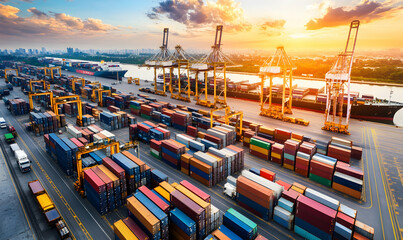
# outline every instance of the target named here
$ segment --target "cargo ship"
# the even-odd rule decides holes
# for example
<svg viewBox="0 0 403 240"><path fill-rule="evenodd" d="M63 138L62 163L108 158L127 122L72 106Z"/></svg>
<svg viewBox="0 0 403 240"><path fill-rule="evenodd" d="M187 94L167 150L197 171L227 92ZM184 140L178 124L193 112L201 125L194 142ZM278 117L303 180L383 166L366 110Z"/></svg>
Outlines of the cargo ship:
<svg viewBox="0 0 403 240"><path fill-rule="evenodd" d="M95 63L83 61L78 61L64 60L66 59L61 60L57 60L50 58L46 59L47 63L57 66L59 66L64 70L92 76L121 80L124 76L128 70L123 70L118 62L106 62L102 61L99 63Z"/></svg>
<svg viewBox="0 0 403 240"><path fill-rule="evenodd" d="M378 99L371 95L363 94L361 95L357 92L350 93L351 111L350 117L356 119L385 123L389 124L393 124L393 118L396 112L403 108L403 103L381 99ZM293 90L293 108L297 108L317 112L324 113L326 108L326 96L323 92L324 88L320 89L314 88L303 88L295 87ZM260 101L260 83L251 83L247 80L239 82L234 82L230 80L227 80L227 97L237 98L246 100L250 100L258 102ZM272 89L272 104L281 104L282 98L282 85L275 85ZM208 94L213 94L214 88L213 80L209 76L208 83ZM220 93L223 89L223 79L216 79L217 83L217 92ZM195 91L195 81L194 77L191 81L191 87L192 91ZM347 95L344 98L344 112L346 112L347 106ZM264 99L268 98L268 88L264 88ZM204 88L204 82L199 80L199 90ZM181 83L182 87L186 87L187 82L182 80Z"/></svg>

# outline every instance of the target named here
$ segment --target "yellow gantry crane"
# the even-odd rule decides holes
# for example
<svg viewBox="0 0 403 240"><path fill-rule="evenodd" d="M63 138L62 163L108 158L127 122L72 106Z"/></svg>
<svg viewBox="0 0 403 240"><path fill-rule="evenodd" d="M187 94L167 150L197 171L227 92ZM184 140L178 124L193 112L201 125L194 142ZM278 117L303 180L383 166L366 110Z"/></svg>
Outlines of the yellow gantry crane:
<svg viewBox="0 0 403 240"><path fill-rule="evenodd" d="M196 104L200 105L215 108L219 108L218 103L223 107L227 106L226 91L227 84L226 73L227 64L232 62L221 50L221 43L223 27L222 25L217 25L216 32L214 44L210 53L203 58L198 62L191 65L191 70L196 73L196 87L195 92L196 100ZM207 95L209 86L208 83L208 72L211 72L212 70L214 83L213 95L214 95L212 104L208 99ZM204 72L205 86L203 91L205 95L205 100L200 99L198 85L198 78L199 72ZM217 94L217 82L218 78L223 78L223 88L219 94ZM221 100L221 94L223 97Z"/></svg>
<svg viewBox="0 0 403 240"><path fill-rule="evenodd" d="M225 113L224 117L225 121L225 124L229 125L232 117L237 117L235 126L238 140L241 141L242 141L242 130L243 124L242 126L243 120L243 112L241 111L231 111L230 107L228 106L219 108L211 109L210 112L210 128L213 128L214 112L220 111L224 111Z"/></svg>
<svg viewBox="0 0 403 240"><path fill-rule="evenodd" d="M82 87L84 87L86 82L87 81L83 78L79 78L73 77L72 81L71 79L72 87L72 92L75 93L75 83L79 81L81 81Z"/></svg>
<svg viewBox="0 0 403 240"><path fill-rule="evenodd" d="M112 95L111 90L101 90L99 91L98 92L98 106L103 107L103 94L106 93L108 97L109 96L110 97Z"/></svg>
<svg viewBox="0 0 403 240"><path fill-rule="evenodd" d="M104 145L93 145L92 143L88 145L84 149L77 151L76 155L77 171L77 180L74 184L75 189L79 192L79 194L83 197L85 196L84 187L84 172L87 168L82 169L82 155L87 154L91 152L108 148L110 148L110 153L112 154L119 153L120 149L119 142L115 141L113 141L108 144Z"/></svg>
<svg viewBox="0 0 403 240"><path fill-rule="evenodd" d="M176 99L187 102L191 102L190 96L194 93L191 91L190 80L190 61L194 59L187 55L180 45L175 46L175 52L172 54L171 59L174 65L178 70L177 85L178 89L177 90L177 94L173 94L173 85L172 76L170 76L171 80L169 85L171 93L171 98ZM185 75L187 76L187 83L186 87L182 90L181 86L182 76L186 76ZM188 96L182 96L182 93L184 93Z"/></svg>
<svg viewBox="0 0 403 240"><path fill-rule="evenodd" d="M8 83L8 79L7 74L8 71L15 71L16 72L16 76L18 76L18 69L4 69L4 72L5 82Z"/></svg>
<svg viewBox="0 0 403 240"><path fill-rule="evenodd" d="M140 85L140 78L138 78L128 77L127 80L128 80L128 84L132 84L133 80L134 81L136 85Z"/></svg>
<svg viewBox="0 0 403 240"><path fill-rule="evenodd" d="M32 86L33 83L43 83L43 89L45 90L49 90L50 86L46 84L46 81L44 80L30 80L29 83L30 87L30 91L31 93L34 92Z"/></svg>
<svg viewBox="0 0 403 240"><path fill-rule="evenodd" d="M67 96L53 97L52 105L51 105L53 112L57 115L59 115L58 106L58 105L62 104L71 103L77 103L78 113L76 123L78 126L82 126L83 125L82 120L82 103L79 95L71 95ZM60 102L58 101L61 100Z"/></svg>
<svg viewBox="0 0 403 240"><path fill-rule="evenodd" d="M53 99L53 92L51 91L47 92L41 93L29 93L29 99L30 111L33 111L34 107L33 102L33 98L34 96L38 96L49 95L50 97L50 102L52 105Z"/></svg>
<svg viewBox="0 0 403 240"><path fill-rule="evenodd" d="M46 68L50 70L50 72L52 81L54 81L54 70L58 70L59 74L60 77L61 75L61 67L57 66L59 67L48 67ZM46 69L45 71L45 77L46 75Z"/></svg>
<svg viewBox="0 0 403 240"><path fill-rule="evenodd" d="M284 119L284 114L292 114L292 88L293 70L297 68L295 66L287 55L285 51L283 46L279 46L270 61L266 61L260 69L259 74L261 78L261 83L260 102L261 110L260 115L282 120ZM283 79L282 94L282 100L281 107L273 105L272 101L272 97L273 77L278 77ZM264 100L264 89L267 78L269 78L270 83L268 96ZM269 100L269 104L268 108L265 108L265 104L267 100Z"/></svg>
<svg viewBox="0 0 403 240"><path fill-rule="evenodd" d="M326 92L327 96L324 126L321 128L324 130L347 134L350 134L348 130L351 109L350 92L351 68L352 70L353 59L360 21L358 19L351 22L346 45L344 52L339 54L336 61L330 70L325 76L326 80ZM344 103L345 91L347 91L347 104L345 113L346 117L343 122ZM338 121L335 119L338 118Z"/></svg>

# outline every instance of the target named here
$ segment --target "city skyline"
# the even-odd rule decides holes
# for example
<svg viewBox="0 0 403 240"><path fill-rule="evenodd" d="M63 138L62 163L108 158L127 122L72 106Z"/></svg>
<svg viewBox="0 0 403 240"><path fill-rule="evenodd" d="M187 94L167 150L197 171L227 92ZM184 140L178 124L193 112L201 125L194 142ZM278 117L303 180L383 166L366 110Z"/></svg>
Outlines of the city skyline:
<svg viewBox="0 0 403 240"><path fill-rule="evenodd" d="M208 1L186 0L132 1L126 0L117 2L107 1L98 2L90 0L85 2L73 1L18 1L2 0L0 4L0 49L40 49L44 47L51 50L69 47L83 49L139 49L144 48L157 49L161 44L163 27L170 27L169 45L171 49L178 43L186 49L208 50L213 43L216 24L224 24L223 39L224 50L239 49L255 49L270 50L281 44L289 51L323 51L330 50L329 54L342 50L346 40L350 21L356 19L361 21L356 51L398 49L402 47L402 35L399 23L403 21L403 3L398 1L348 1L344 0L335 2L310 0L305 1L287 0L283 1L243 0L226 0Z"/></svg>

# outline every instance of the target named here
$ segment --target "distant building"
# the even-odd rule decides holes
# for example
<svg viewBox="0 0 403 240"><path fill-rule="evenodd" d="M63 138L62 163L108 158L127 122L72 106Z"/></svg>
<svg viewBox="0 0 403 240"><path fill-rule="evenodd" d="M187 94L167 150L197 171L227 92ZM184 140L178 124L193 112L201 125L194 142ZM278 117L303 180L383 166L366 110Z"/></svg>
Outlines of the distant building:
<svg viewBox="0 0 403 240"><path fill-rule="evenodd" d="M45 47L42 47L41 50L41 54L46 54L47 52Z"/></svg>
<svg viewBox="0 0 403 240"><path fill-rule="evenodd" d="M79 53L81 51L77 48L75 48L75 53Z"/></svg>
<svg viewBox="0 0 403 240"><path fill-rule="evenodd" d="M73 48L69 47L67 49L67 53L68 55L72 55L74 52Z"/></svg>

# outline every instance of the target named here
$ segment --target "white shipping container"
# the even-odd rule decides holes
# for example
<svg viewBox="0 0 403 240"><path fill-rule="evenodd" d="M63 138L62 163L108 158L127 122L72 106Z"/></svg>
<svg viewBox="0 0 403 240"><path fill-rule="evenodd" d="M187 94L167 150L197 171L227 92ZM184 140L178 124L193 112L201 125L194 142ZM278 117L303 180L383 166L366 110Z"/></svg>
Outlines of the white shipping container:
<svg viewBox="0 0 403 240"><path fill-rule="evenodd" d="M93 143L96 144L102 144L103 142L103 141L102 137L97 134L94 134L93 137Z"/></svg>
<svg viewBox="0 0 403 240"><path fill-rule="evenodd" d="M231 183L229 184L236 186L237 179L236 178L232 176L228 176L227 179L227 183Z"/></svg>
<svg viewBox="0 0 403 240"><path fill-rule="evenodd" d="M95 133L99 133L99 130L95 129L94 127L88 126L88 129L93 132Z"/></svg>
<svg viewBox="0 0 403 240"><path fill-rule="evenodd" d="M312 159L323 163L328 165L333 166L336 164L337 160L335 158L336 162L335 160L334 162L318 154L314 154L316 155L313 155Z"/></svg>
<svg viewBox="0 0 403 240"><path fill-rule="evenodd" d="M284 191L284 187L278 184L268 180L253 173L247 170L243 170L241 175L273 191L273 193L277 200L280 196L282 195L280 194Z"/></svg>
<svg viewBox="0 0 403 240"><path fill-rule="evenodd" d="M75 138L79 138L83 136L82 135L80 131L76 129L73 125L68 125L67 127L67 131L71 136Z"/></svg>
<svg viewBox="0 0 403 240"><path fill-rule="evenodd" d="M200 151L195 153L194 152L194 157L199 160L215 168L217 167L217 160L214 158L208 155L207 154Z"/></svg>
<svg viewBox="0 0 403 240"><path fill-rule="evenodd" d="M227 146L226 143L226 135L222 133L212 129L208 129L207 132L209 134L218 138L222 139L223 143L223 147Z"/></svg>
<svg viewBox="0 0 403 240"><path fill-rule="evenodd" d="M339 201L326 195L319 192L311 188L307 188L305 192L305 195L310 198L324 205L337 211L339 207L340 203Z"/></svg>
<svg viewBox="0 0 403 240"><path fill-rule="evenodd" d="M114 140L116 140L116 136L108 131L106 130L102 130L104 131L99 132L104 135L108 138Z"/></svg>

